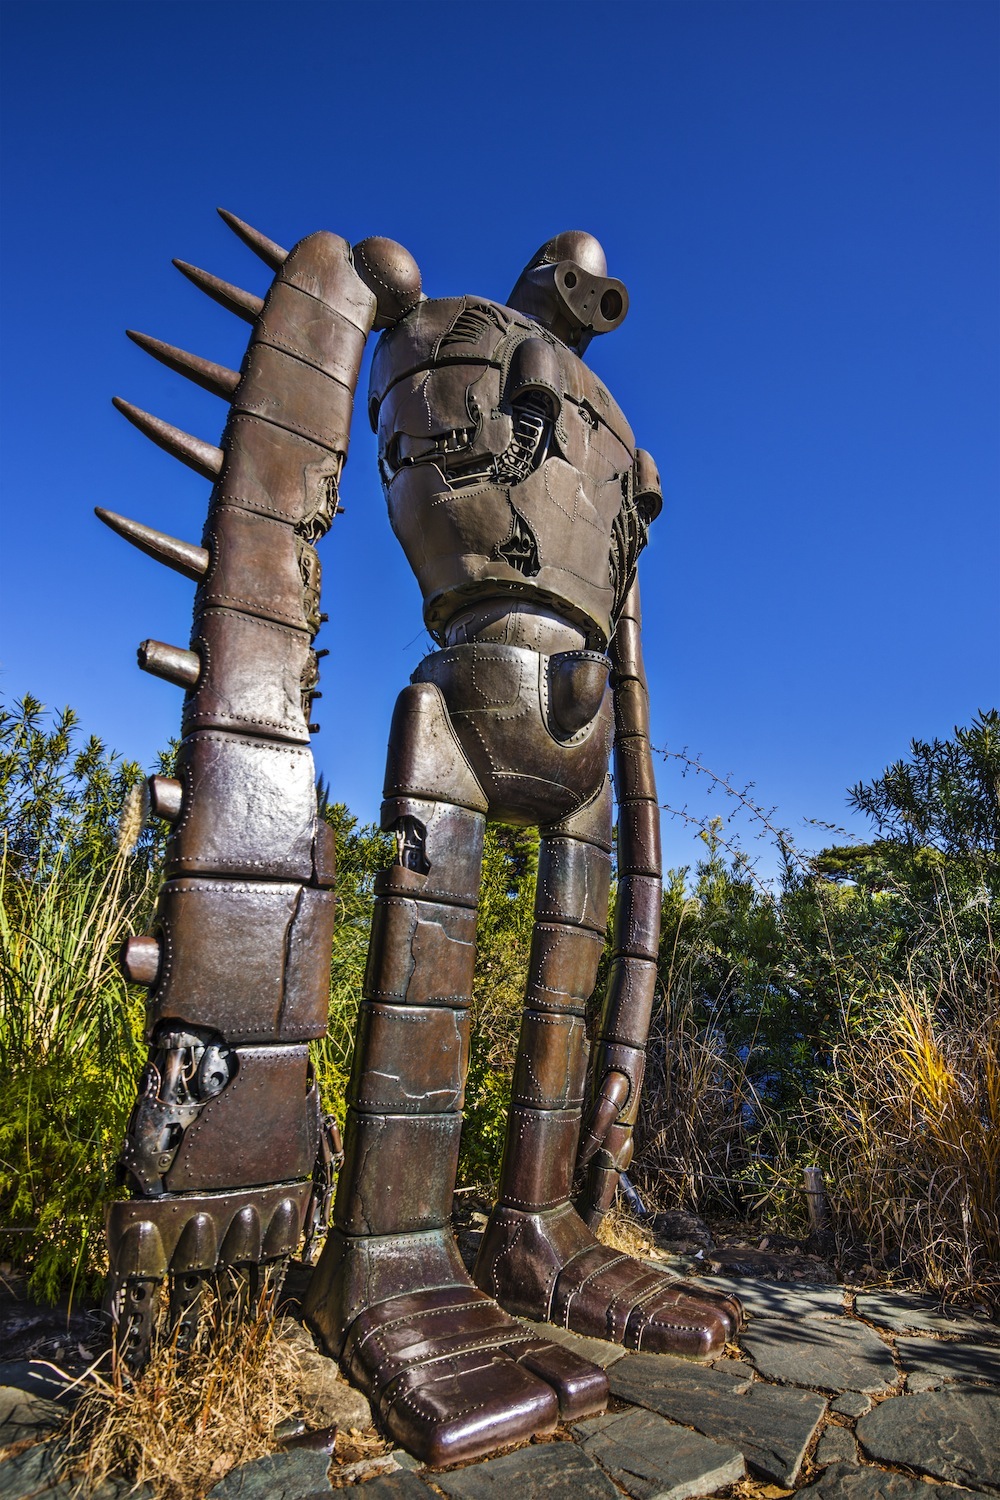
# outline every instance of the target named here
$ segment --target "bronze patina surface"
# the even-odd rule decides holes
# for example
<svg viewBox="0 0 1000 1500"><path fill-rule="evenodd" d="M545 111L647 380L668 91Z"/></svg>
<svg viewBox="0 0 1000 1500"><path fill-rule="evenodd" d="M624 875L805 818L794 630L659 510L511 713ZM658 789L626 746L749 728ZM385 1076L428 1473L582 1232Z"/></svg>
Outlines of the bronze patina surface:
<svg viewBox="0 0 1000 1500"><path fill-rule="evenodd" d="M395 834L396 860L379 878L333 1218L305 1305L308 1319L398 1441L431 1464L472 1457L604 1408L605 1372L516 1322L518 1314L645 1350L704 1356L718 1353L742 1322L738 1302L679 1283L600 1244L594 1235L630 1159L655 984L661 897L659 815L649 742L637 562L662 501L658 475L613 398L581 358L591 338L620 326L629 302L592 235L561 233L532 257L504 306L475 296L426 300L412 256L392 241L313 234L288 252L229 215L223 217L276 274L263 301L181 262L182 272L254 329L239 374L140 334L132 337L157 358L231 403L218 448L119 402L146 435L214 482L200 547L104 511L100 516L129 541L197 583L191 647L144 641L139 665L185 688L179 779L152 778L151 809L171 825L155 930L125 946L125 973L149 988L149 1056L121 1159L133 1200L113 1206L108 1225L114 1301L133 1360L144 1358L159 1281L169 1278L172 1317L189 1341L208 1276L247 1302L300 1242L327 1227L340 1137L319 1112L306 1044L325 1030L334 899L329 830L318 814L310 742L312 700L319 685L320 565L314 546L333 520L364 340L378 328L368 402L391 523L422 590L425 623L437 645L397 700L388 753L381 827ZM450 1226L469 1047L469 1020L484 829L490 819L541 830L533 941L500 1186L472 1280L464 1270ZM615 802L617 883L611 975L590 1037L585 1020L607 927Z"/></svg>

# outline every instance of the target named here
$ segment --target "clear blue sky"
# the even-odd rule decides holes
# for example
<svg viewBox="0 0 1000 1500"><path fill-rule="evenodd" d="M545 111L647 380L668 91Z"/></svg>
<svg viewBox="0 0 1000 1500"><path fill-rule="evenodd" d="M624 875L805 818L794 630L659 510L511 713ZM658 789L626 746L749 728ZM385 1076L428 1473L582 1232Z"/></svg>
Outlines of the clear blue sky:
<svg viewBox="0 0 1000 1500"><path fill-rule="evenodd" d="M595 232L631 293L630 318L589 354L662 468L667 500L642 568L655 741L746 780L807 845L823 841L802 819L844 820L844 788L902 754L911 736L943 735L998 699L998 6L991 0L707 0L558 4L71 3L3 4L4 143L3 592L0 692L76 706L87 730L145 764L178 728L179 693L134 668L134 645L147 635L186 644L192 586L129 549L91 516L99 503L197 540L209 487L137 435L109 405L115 392L215 442L222 404L158 367L123 337L128 325L236 366L247 329L200 296L168 264L177 254L260 293L267 275L214 215L222 203L285 245L318 228L398 238L417 256L430 296L473 292L503 300L529 253L559 229ZM326 664L316 761L337 795L365 818L376 815L391 703L426 649L417 591L389 529L362 407L344 485L345 513L323 545ZM663 771L663 799L704 807L700 785ZM689 832L666 823L666 857L676 865L698 857Z"/></svg>

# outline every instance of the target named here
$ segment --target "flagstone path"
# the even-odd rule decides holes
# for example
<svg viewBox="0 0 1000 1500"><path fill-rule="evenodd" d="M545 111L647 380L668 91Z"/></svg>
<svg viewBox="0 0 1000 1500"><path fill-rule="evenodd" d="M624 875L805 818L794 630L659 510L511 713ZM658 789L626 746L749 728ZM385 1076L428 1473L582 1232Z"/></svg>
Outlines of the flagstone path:
<svg viewBox="0 0 1000 1500"><path fill-rule="evenodd" d="M800 1495L811 1500L956 1500L960 1496L1000 1497L1000 1326L963 1313L949 1313L927 1296L714 1276L710 1284L737 1292L750 1315L739 1348L707 1366L665 1356L636 1353L545 1327L546 1335L559 1338L607 1367L612 1397L608 1413L501 1456L448 1471L426 1471L399 1450L349 1471L330 1469L329 1450L296 1446L232 1471L210 1491L211 1500L317 1500L334 1492L331 1480L356 1500L619 1500L691 1500L714 1495ZM23 1361L0 1365L0 1446L37 1440L0 1464L0 1500L70 1500L71 1487L54 1479L51 1441L66 1412L37 1367ZM358 1424L365 1404L309 1346L302 1330L289 1324L284 1331L304 1354L310 1425ZM127 1485L106 1484L98 1500L124 1500Z"/></svg>

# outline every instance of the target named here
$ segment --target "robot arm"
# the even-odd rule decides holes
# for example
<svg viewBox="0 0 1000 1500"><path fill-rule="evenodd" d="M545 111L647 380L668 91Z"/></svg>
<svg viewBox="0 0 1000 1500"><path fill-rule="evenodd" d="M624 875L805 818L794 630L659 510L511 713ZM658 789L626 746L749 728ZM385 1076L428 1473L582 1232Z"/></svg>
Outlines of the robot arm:
<svg viewBox="0 0 1000 1500"><path fill-rule="evenodd" d="M214 483L200 548L101 510L99 517L143 551L198 582L190 650L148 640L139 648L140 667L185 688L178 780L151 779L151 809L171 824L154 932L128 940L122 958L127 979L147 986L149 1057L121 1156L121 1173L134 1198L111 1205L108 1220L112 1302L128 1359L141 1364L152 1332L158 1283L170 1276L172 1321L183 1343L192 1339L204 1280L225 1268L252 1296L262 1266L279 1265L321 1218L339 1143L322 1119L307 1044L325 1032L334 913L332 836L317 807L309 722L319 676L320 566L314 545L333 522L363 347L371 329L398 320L420 297L419 273L407 252L387 241L367 240L354 250L333 233L314 233L288 252L228 214L222 217L276 274L263 301L182 262L177 265L203 291L253 325L248 351L238 374L142 335L132 335L150 354L231 403L220 447L203 443L122 401L115 404L142 432Z"/></svg>
<svg viewBox="0 0 1000 1500"><path fill-rule="evenodd" d="M642 658L639 586L636 578L625 597L611 643L615 713L614 780L618 806L617 885L611 972L591 1053L589 1103L581 1135L578 1166L588 1172L578 1209L591 1227L595 1229L613 1201L619 1177L631 1161L633 1129L641 1095L647 1041L656 982L662 887L658 805L649 739L648 692Z"/></svg>

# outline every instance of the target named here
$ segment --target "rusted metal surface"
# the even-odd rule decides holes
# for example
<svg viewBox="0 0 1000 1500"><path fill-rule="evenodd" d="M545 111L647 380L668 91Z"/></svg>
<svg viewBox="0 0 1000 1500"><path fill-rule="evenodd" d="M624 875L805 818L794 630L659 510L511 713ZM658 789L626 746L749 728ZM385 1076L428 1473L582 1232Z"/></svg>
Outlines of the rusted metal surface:
<svg viewBox="0 0 1000 1500"><path fill-rule="evenodd" d="M288 252L228 213L223 218L276 275L263 300L177 261L196 286L253 325L240 375L144 335L135 341L175 371L231 400L220 448L202 443L123 402L120 409L151 438L215 481L201 550L119 517L102 517L141 549L199 581L190 651L148 643L146 666L186 687L177 780L153 788L152 809L171 824L155 934L133 941L126 971L149 986L150 1057L121 1161L137 1202L116 1206L109 1222L114 1287L136 1359L150 1336L152 1288L170 1272L172 1318L187 1340L196 1324L202 1277L236 1267L243 1289L328 1217L340 1143L320 1114L305 1047L324 1027L333 915L330 831L318 817L309 736L319 674L320 565L315 546L335 516L360 360L368 333L380 329L367 401L391 523L423 592L425 624L437 644L399 696L388 751L381 826L395 838L394 862L379 876L332 1225L305 1304L310 1323L374 1403L387 1432L431 1464L468 1458L603 1408L608 1386L603 1371L525 1331L510 1314L552 1321L637 1348L710 1356L740 1327L739 1304L690 1289L597 1243L594 1232L631 1157L655 980L661 892L658 808L650 749L636 564L662 500L658 475L610 393L580 358L592 337L618 327L629 303L594 237L574 231L549 240L522 271L506 306L473 296L426 300L414 258L394 241L314 234ZM534 933L497 1205L486 1228L472 1284L449 1229L468 1060L476 917L486 819L539 827L541 838ZM608 984L588 1040L585 1023L607 927L613 815L609 760L614 748L618 892Z"/></svg>

